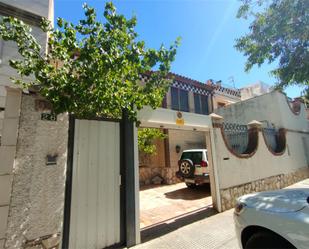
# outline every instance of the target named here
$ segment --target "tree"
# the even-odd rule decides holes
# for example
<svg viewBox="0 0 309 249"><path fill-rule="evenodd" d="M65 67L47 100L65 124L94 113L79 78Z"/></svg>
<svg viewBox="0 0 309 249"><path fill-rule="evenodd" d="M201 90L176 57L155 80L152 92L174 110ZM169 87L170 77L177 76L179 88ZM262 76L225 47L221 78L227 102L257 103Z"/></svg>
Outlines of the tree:
<svg viewBox="0 0 309 249"><path fill-rule="evenodd" d="M138 145L139 151L143 152L150 155L156 154L156 147L153 143L155 139L162 139L160 140L167 138L167 135L163 133L160 129L154 128L142 128L138 130Z"/></svg>
<svg viewBox="0 0 309 249"><path fill-rule="evenodd" d="M166 76L175 57L179 39L167 49L162 45L159 50L145 48L145 42L137 40L138 35L134 30L136 23L136 18L126 19L123 15L117 14L115 6L110 2L105 5L104 17L106 22L99 22L94 9L85 4L83 5L85 17L76 25L60 18L56 19L58 28L52 28L50 24L46 19L42 19L41 28L44 32L48 32L48 54L43 51L36 39L31 34L31 28L20 20L12 17L4 17L0 25L0 37L6 41L10 40L16 42L21 59L16 61L11 60L10 65L17 70L22 79L13 79L15 83L26 89L35 87L40 94L50 101L56 114L64 112L74 113L78 117L102 116L116 118L120 118L122 110L126 109L130 118L136 120L136 111L141 109L145 104L155 108L161 104L170 82ZM143 85L139 83L140 75L154 68L158 69L149 76L149 80ZM34 76L30 82L26 80L26 76Z"/></svg>
<svg viewBox="0 0 309 249"><path fill-rule="evenodd" d="M237 17L242 18L252 17L253 20L249 27L250 33L237 39L235 47L240 51L244 53L248 58L244 70L249 71L254 64L259 66L266 62L271 63L275 61L279 62L278 67L270 73L274 74L279 80L277 87L284 87L295 84L305 86L305 90L309 96L309 0L273 0L269 1L255 0L242 0L242 5L239 9Z"/></svg>

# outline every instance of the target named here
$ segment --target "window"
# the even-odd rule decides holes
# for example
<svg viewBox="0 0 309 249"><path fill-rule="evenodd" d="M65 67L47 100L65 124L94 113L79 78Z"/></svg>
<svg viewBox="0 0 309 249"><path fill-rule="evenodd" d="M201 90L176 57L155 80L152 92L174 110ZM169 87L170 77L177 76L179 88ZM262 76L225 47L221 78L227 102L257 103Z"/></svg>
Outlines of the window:
<svg viewBox="0 0 309 249"><path fill-rule="evenodd" d="M202 113L201 110L201 103L200 99L201 95L197 94L194 94L194 101L195 109L195 113L201 114Z"/></svg>
<svg viewBox="0 0 309 249"><path fill-rule="evenodd" d="M183 111L188 112L189 110L188 92L184 90L172 87L171 88L171 99L172 109L175 110Z"/></svg>
<svg viewBox="0 0 309 249"><path fill-rule="evenodd" d="M202 152L183 152L181 158L181 160L188 159L190 159L193 163L194 164L200 164L202 160Z"/></svg>
<svg viewBox="0 0 309 249"><path fill-rule="evenodd" d="M195 92L194 97L195 113L201 114L205 114L207 115L209 114L208 105L208 96L197 94Z"/></svg>

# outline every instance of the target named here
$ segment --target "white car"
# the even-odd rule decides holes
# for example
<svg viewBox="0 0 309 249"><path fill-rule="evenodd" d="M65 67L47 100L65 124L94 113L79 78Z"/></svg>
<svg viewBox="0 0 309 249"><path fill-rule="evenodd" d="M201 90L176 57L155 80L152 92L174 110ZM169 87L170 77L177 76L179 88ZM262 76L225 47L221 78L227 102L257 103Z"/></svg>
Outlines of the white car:
<svg viewBox="0 0 309 249"><path fill-rule="evenodd" d="M186 185L190 188L194 188L197 185L208 183L210 182L209 179L209 171L207 153L207 149L191 149L189 150L185 150L183 151L179 161L178 162L179 167L179 171L176 172L176 176L181 179L185 181Z"/></svg>
<svg viewBox="0 0 309 249"><path fill-rule="evenodd" d="M292 189L284 189L276 191L249 194L238 198L234 213L234 219L238 241L241 248L288 248L309 249L309 188L294 188Z"/></svg>

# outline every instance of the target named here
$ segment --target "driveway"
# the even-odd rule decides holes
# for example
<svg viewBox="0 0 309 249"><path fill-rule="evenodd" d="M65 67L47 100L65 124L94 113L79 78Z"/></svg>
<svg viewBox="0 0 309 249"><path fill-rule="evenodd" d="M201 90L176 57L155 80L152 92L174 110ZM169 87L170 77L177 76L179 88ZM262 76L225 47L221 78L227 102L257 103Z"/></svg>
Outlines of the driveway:
<svg viewBox="0 0 309 249"><path fill-rule="evenodd" d="M212 199L210 193L210 189L209 185L199 186L193 189L187 188L184 183L177 183L179 184L167 185L154 185L140 188L140 225L142 229L148 227L162 223L171 222L176 218L188 214L192 214L212 206Z"/></svg>
<svg viewBox="0 0 309 249"><path fill-rule="evenodd" d="M212 207L212 200L209 186L201 186L195 189L188 189L184 183L162 186L151 186L142 188L140 192L140 207L142 244L132 248L137 249L171 249L175 248L179 249L184 248L218 248L239 249L235 235L232 213L233 215L233 209L223 213L217 213Z"/></svg>

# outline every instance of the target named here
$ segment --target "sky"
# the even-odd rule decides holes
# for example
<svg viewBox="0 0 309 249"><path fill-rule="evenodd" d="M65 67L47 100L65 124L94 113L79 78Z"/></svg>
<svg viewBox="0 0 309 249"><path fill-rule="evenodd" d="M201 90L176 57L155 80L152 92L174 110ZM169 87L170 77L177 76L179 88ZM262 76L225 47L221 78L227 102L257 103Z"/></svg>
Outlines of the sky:
<svg viewBox="0 0 309 249"><path fill-rule="evenodd" d="M168 47L175 41L177 37L181 37L181 44L177 51L176 58L170 71L205 83L208 79L221 80L224 85L240 88L246 85L260 81L272 85L277 81L275 77L271 76L269 72L276 67L276 64L265 64L260 67L254 66L249 73L244 71L244 66L246 61L246 57L234 48L236 39L249 32L250 21L236 18L237 11L240 5L240 0L116 0L114 2L118 12L129 18L135 15L137 18L137 23L136 30L139 35L138 39L145 41L147 47L158 49L162 44ZM55 0L55 18L61 17L76 24L83 16L82 4L85 2L97 10L97 15L102 17L106 1L100 0ZM288 96L293 98L300 95L301 88L297 87L290 87L286 89Z"/></svg>

